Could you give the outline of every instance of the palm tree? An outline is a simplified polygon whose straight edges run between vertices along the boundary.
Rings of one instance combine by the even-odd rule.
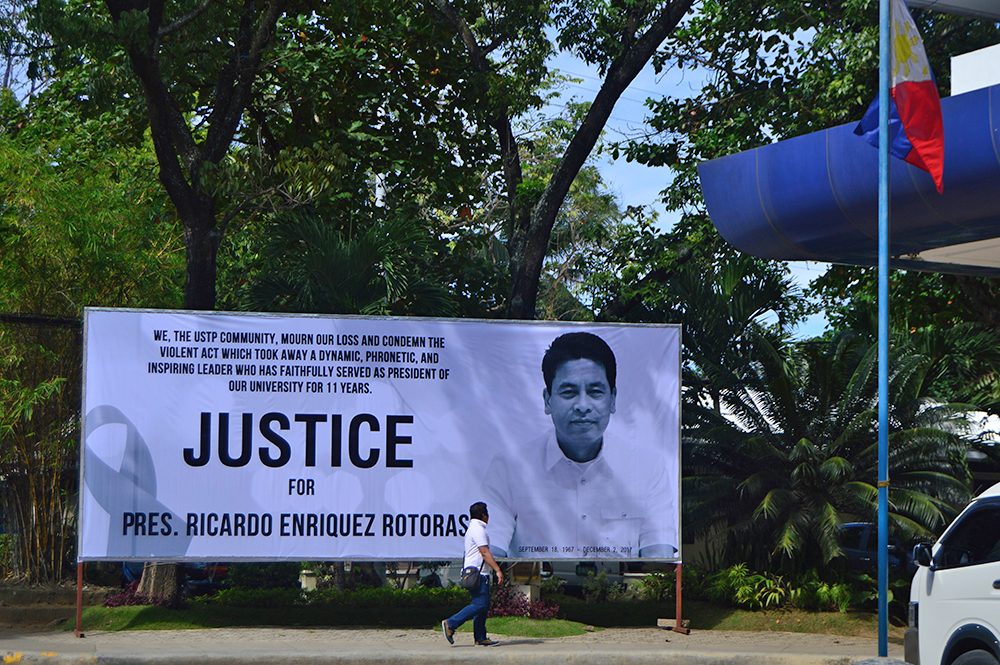
[[[877,508],[877,365],[874,345],[855,334],[845,333],[828,342],[812,342],[781,349],[759,336],[741,375],[719,384],[719,409],[703,404],[685,404],[683,454],[685,467],[684,492],[686,526],[697,535],[713,536],[719,562],[726,566],[743,560],[761,569],[768,567],[794,573],[825,565],[840,553],[837,537],[839,524],[851,519],[874,520]],[[894,351],[890,365],[890,528],[906,539],[938,533],[969,499],[969,476],[965,455],[970,445],[968,405],[941,403],[927,398],[925,388],[930,359],[905,346]]]
[[[681,272],[671,285],[670,294],[677,304],[671,319],[683,324],[684,366],[684,383],[687,399],[698,402],[708,399],[717,412],[721,407],[721,393],[728,386],[739,383],[750,370],[753,350],[761,345],[779,345],[784,344],[786,324],[800,317],[800,294],[783,266],[741,254],[726,259],[710,267],[710,271],[693,266]],[[770,327],[765,322],[770,315],[776,320]]]
[[[353,228],[344,228],[313,210],[287,211],[272,225],[259,262],[260,268],[250,279],[242,306],[250,310],[379,315],[396,314],[443,316],[458,314],[458,302],[450,289],[425,271],[424,260],[434,252],[432,233],[422,219],[401,214],[363,219]]]
[[[934,393],[956,397],[961,401],[974,404],[982,410],[992,414],[1000,413],[1000,350],[997,333],[978,323],[965,322],[952,326],[928,326],[898,332],[906,337],[908,343],[932,361],[929,377]]]

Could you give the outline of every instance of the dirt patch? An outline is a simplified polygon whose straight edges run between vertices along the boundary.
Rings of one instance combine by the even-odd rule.
[[[77,590],[75,582],[34,584],[0,583],[0,607],[11,606],[76,606],[77,600]],[[109,587],[102,587],[85,584],[83,588],[83,606],[88,606],[100,604],[108,593],[117,590]]]
[[[51,629],[66,621],[75,620],[77,597],[77,592],[75,580],[58,583],[53,582],[34,584],[29,584],[23,581],[8,579],[0,583],[0,628],[21,630],[28,629],[36,630]],[[88,607],[101,604],[107,594],[117,590],[117,588],[84,584],[82,598],[83,606]]]

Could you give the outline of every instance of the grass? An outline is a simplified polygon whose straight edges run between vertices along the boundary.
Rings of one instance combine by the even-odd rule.
[[[456,612],[461,607],[316,607],[300,606],[271,609],[215,606],[195,600],[189,602],[187,609],[175,610],[152,606],[139,606],[108,608],[92,607],[84,610],[83,629],[93,631],[193,629],[241,626],[343,626],[440,628],[440,620]],[[697,601],[684,602],[682,618],[689,620],[692,628],[703,630],[801,632],[877,638],[877,615],[871,612],[854,611],[848,613],[789,610],[749,611]],[[588,604],[576,598],[558,598],[562,618],[550,621],[536,621],[523,618],[492,618],[488,620],[488,632],[510,636],[542,638],[584,634],[586,625],[598,629],[606,627],[652,627],[659,618],[674,618],[675,602],[637,602],[618,604]],[[896,619],[889,627],[889,640],[901,643],[905,626]],[[471,621],[459,629],[471,632]],[[73,628],[72,622],[66,622],[65,629]]]
[[[696,601],[684,604],[682,616],[691,620],[691,625],[698,628],[733,631],[772,631],[831,634],[855,637],[878,638],[878,618],[876,613],[864,611],[836,612],[810,612],[799,610],[774,610],[752,611],[724,607]],[[889,638],[901,644],[906,627],[905,623],[896,620],[889,623]]]
[[[170,630],[269,625],[295,626],[344,625],[427,627],[428,622],[432,622],[436,630],[441,630],[438,615],[445,616],[455,612],[442,612],[441,608],[428,609],[414,608],[412,613],[401,613],[398,608],[390,611],[383,608],[375,612],[359,608],[350,609],[352,622],[336,621],[338,612],[322,611],[330,608],[305,607],[285,608],[279,613],[262,609],[217,607],[191,603],[186,610],[174,610],[153,606],[133,606],[112,608],[94,607],[86,609],[83,616],[83,630],[119,631],[128,630]],[[522,637],[560,637],[585,634],[585,624],[563,619],[539,621],[518,617],[499,617],[487,619],[487,630],[492,633]],[[472,632],[472,623],[468,622],[459,628],[459,632]],[[74,628],[67,621],[66,629]]]
[[[792,609],[753,611],[724,606],[702,601],[684,601],[682,609],[682,618],[690,621],[692,628],[734,631],[776,631],[813,633],[876,638],[878,634],[877,613],[857,610],[845,613],[835,612],[816,612]],[[655,626],[658,618],[674,619],[676,613],[675,602],[637,602],[618,604],[588,604],[573,598],[558,599],[562,617],[585,624],[607,626]],[[892,617],[888,634],[902,640],[906,625],[897,617]]]
[[[535,620],[522,617],[495,617],[487,619],[486,629],[488,633],[515,637],[550,638],[580,635],[590,632],[584,624],[563,619],[555,619],[543,621]],[[473,631],[472,623],[470,620],[458,628],[456,632],[469,633]],[[436,625],[435,630],[441,631],[441,625]],[[603,630],[603,628],[591,628],[595,630]]]
[[[108,608],[98,606],[85,609],[83,613],[83,630],[117,631],[122,630],[165,630],[211,628],[243,626],[359,626],[382,627],[424,627],[456,612],[461,609],[462,605],[436,607],[432,609],[416,607],[360,607],[298,606],[273,609],[209,605],[198,601],[189,601],[187,609],[177,610],[154,606],[132,606]]]

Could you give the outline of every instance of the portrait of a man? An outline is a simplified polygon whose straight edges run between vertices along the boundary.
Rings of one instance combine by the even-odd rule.
[[[544,353],[541,364],[544,385],[541,392],[544,413],[550,417],[553,428],[522,446],[516,453],[498,453],[489,465],[485,478],[486,502],[492,507],[491,528],[493,550],[500,556],[519,558],[672,558],[676,552],[676,508],[663,450],[651,442],[623,441],[606,432],[617,407],[618,369],[614,352],[602,338],[589,332],[572,332],[558,336]]]

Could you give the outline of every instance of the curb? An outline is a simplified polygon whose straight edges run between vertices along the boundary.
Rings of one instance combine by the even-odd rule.
[[[100,665],[183,665],[196,663],[210,665],[412,665],[457,665],[467,663],[515,663],[519,665],[662,665],[668,659],[671,665],[853,665],[882,663],[886,665],[895,665],[902,662],[891,659],[863,660],[846,656],[758,653],[751,654],[685,653],[666,653],[659,651],[592,650],[584,652],[569,652],[562,650],[505,651],[499,647],[458,653],[415,651],[376,652],[372,650],[316,651],[297,651],[210,653],[203,652],[104,654],[8,653],[3,658],[5,664],[30,663],[44,663],[48,665],[77,665],[81,663]]]

